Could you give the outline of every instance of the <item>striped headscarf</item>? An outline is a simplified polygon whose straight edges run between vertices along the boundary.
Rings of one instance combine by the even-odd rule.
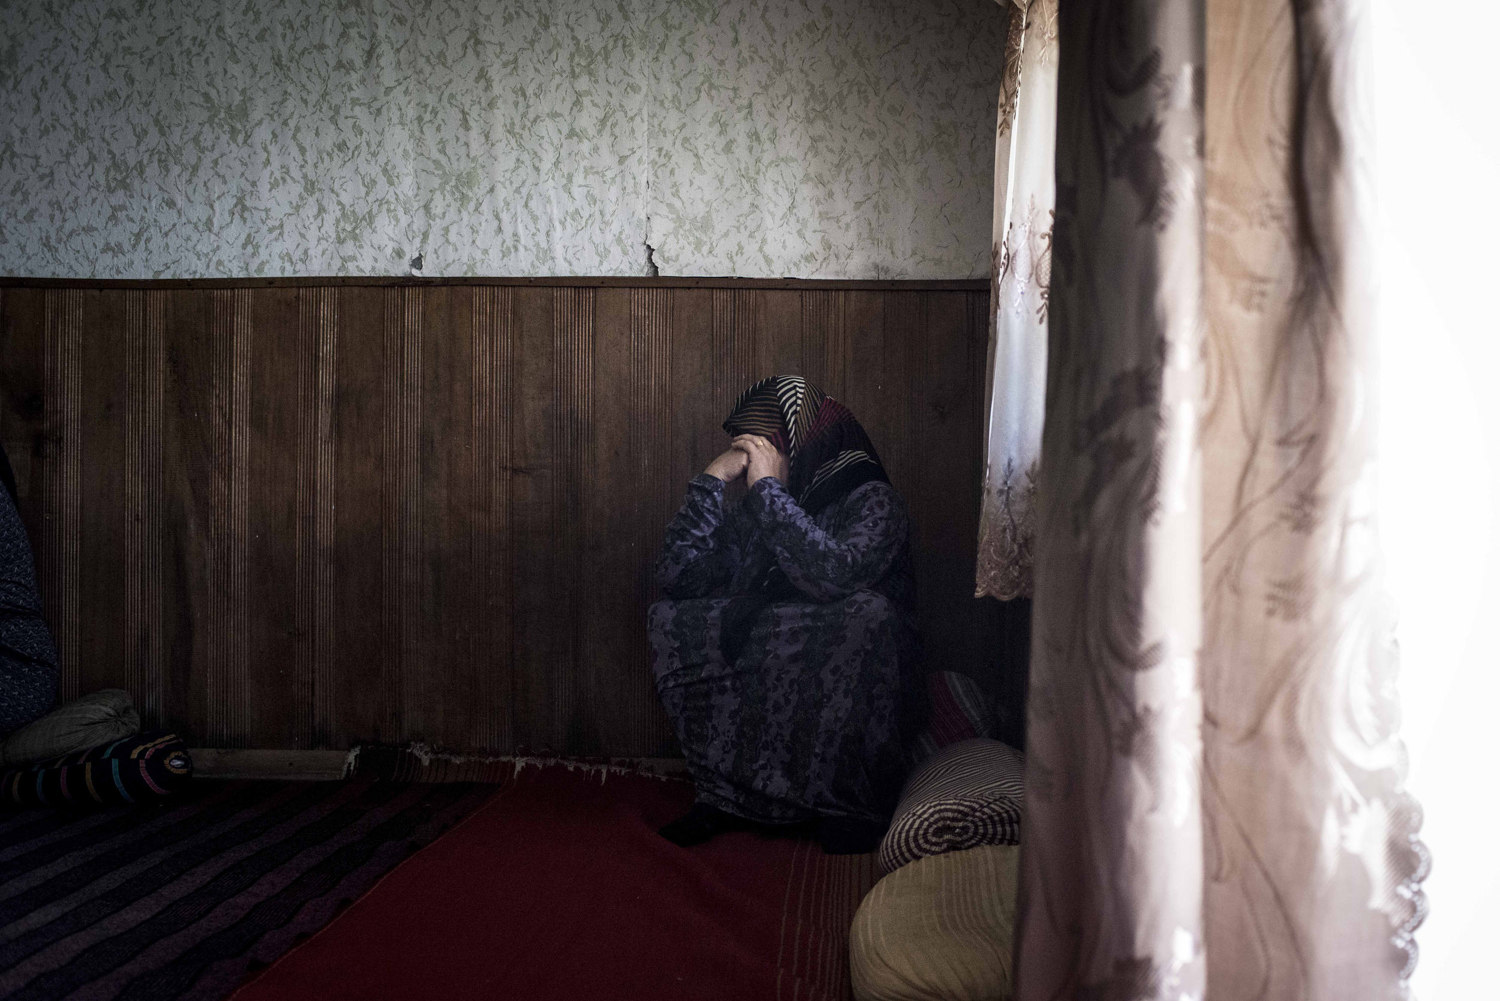
[[[776,375],[761,380],[743,393],[722,427],[732,435],[753,434],[767,438],[789,457],[790,475],[789,491],[803,509],[811,515],[870,480],[890,482],[866,431],[845,406],[799,376]]]

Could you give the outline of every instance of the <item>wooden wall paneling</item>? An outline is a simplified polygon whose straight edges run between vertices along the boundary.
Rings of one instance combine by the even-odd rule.
[[[163,574],[164,536],[166,527],[163,516],[164,495],[165,403],[166,358],[164,333],[167,293],[161,289],[136,290],[127,300],[125,343],[125,404],[126,446],[122,456],[125,488],[124,509],[127,513],[124,559],[125,628],[122,675],[147,729],[162,726],[167,681],[164,639],[166,601]]]
[[[565,557],[556,544],[565,518],[559,507],[563,490],[562,418],[558,412],[562,401],[561,366],[555,328],[555,296],[552,289],[515,289],[515,403],[511,436],[513,472],[511,503],[514,574],[509,588],[515,634],[511,709],[516,747],[537,750],[562,747],[562,706],[566,693],[565,679],[573,664],[572,634],[559,628],[564,613]]]
[[[578,649],[580,704],[575,746],[585,753],[602,754],[608,748],[629,748],[624,753],[643,754],[639,724],[644,714],[638,675],[645,670],[644,595],[637,569],[643,555],[639,529],[649,488],[647,405],[652,372],[639,362],[653,329],[662,327],[664,296],[605,288],[597,293],[592,361],[592,417],[598,430],[581,484],[582,522],[587,527],[581,555],[584,585],[579,592]]]
[[[929,666],[965,666],[981,654],[970,583],[977,512],[986,302],[983,290],[472,285],[0,289],[0,433],[13,454],[53,628],[72,649],[71,685],[131,687],[150,718],[185,731],[196,744],[343,748],[356,741],[417,739],[469,750],[671,755],[675,743],[651,682],[644,626],[652,560],[687,480],[726,445],[719,422],[748,383],[772,371],[800,371],[846,402],[865,424],[910,507]]]
[[[693,348],[710,351],[715,421],[716,426],[727,415],[740,394],[754,382],[768,374],[760,371],[761,353],[757,342],[762,326],[757,312],[764,301],[755,289],[715,289],[712,293],[712,340],[707,344],[696,342]]]
[[[846,311],[850,364],[846,377],[849,405],[869,433],[894,486],[906,502],[912,523],[911,542],[917,579],[920,626],[926,631],[924,582],[925,574],[920,550],[925,494],[913,457],[925,443],[914,442],[913,391],[921,392],[909,378],[911,359],[921,351],[921,301],[918,293],[904,291],[891,293],[851,292]]]
[[[888,442],[882,388],[885,318],[885,297],[883,293],[857,290],[845,293],[843,327],[847,365],[841,376],[843,395],[839,397],[851,410],[866,429],[884,464],[893,448]]]
[[[331,620],[320,631],[329,642],[327,700],[320,709],[327,735],[318,739],[318,746],[346,747],[360,740],[394,741],[400,739],[399,678],[387,652],[389,628],[384,616],[387,533],[386,494],[392,478],[386,466],[390,420],[388,414],[391,374],[397,360],[393,332],[387,329],[388,290],[377,287],[343,287],[334,292],[331,423],[332,455],[330,566],[324,571],[332,577],[333,593],[325,602]]]
[[[642,289],[634,292],[639,307],[632,310],[632,361],[636,371],[635,384],[643,390],[639,405],[642,435],[635,436],[643,453],[641,492],[642,503],[632,528],[635,556],[636,602],[629,614],[639,623],[641,643],[639,648],[640,667],[631,671],[635,687],[634,704],[641,707],[635,735],[640,754],[648,756],[670,755],[676,753],[675,735],[656,694],[643,615],[658,596],[652,577],[653,566],[666,526],[675,513],[688,476],[676,476],[676,434],[673,419],[680,387],[675,382],[675,353],[682,348],[677,333],[683,298],[661,289]]]
[[[296,582],[295,632],[297,657],[296,675],[302,685],[302,700],[296,706],[305,747],[327,746],[335,710],[331,659],[335,641],[333,599],[336,588],[334,534],[334,408],[337,353],[336,291],[328,288],[309,287],[297,290],[297,372],[298,396],[297,483],[294,513]]]
[[[307,552],[298,543],[304,480],[315,456],[308,444],[315,418],[297,288],[277,288],[246,295],[235,303],[231,379],[231,481],[227,615],[231,625],[232,690],[245,703],[237,709],[234,746],[308,747],[311,737],[312,678],[298,605],[306,596],[298,586]]]
[[[128,505],[127,476],[133,463],[121,460],[131,453],[129,380],[132,338],[139,338],[144,323],[142,291],[113,289],[84,293],[75,372],[68,391],[79,394],[77,400],[63,404],[76,414],[75,456],[65,461],[76,466],[78,498],[63,501],[78,504],[77,536],[66,543],[78,553],[77,590],[64,599],[79,610],[88,609],[88,627],[80,630],[75,623],[74,685],[63,693],[63,698],[121,684],[135,670],[129,658],[128,596],[134,575],[127,563],[130,527],[139,514]]]
[[[175,288],[166,292],[163,331],[165,361],[161,507],[163,524],[162,593],[172,596],[165,611],[163,636],[165,681],[162,708],[163,724],[179,731],[201,746],[222,737],[209,726],[210,657],[215,640],[209,627],[212,612],[215,480],[220,461],[215,449],[215,326],[212,311],[212,292]]]
[[[919,583],[925,597],[925,645],[930,663],[973,673],[981,663],[973,591],[978,502],[979,432],[976,419],[979,406],[973,391],[975,382],[968,367],[973,355],[967,306],[962,296],[922,293],[921,335],[908,349],[910,397],[919,404],[912,415],[913,440],[923,446],[912,450],[918,494],[914,501],[923,518],[918,530],[920,560]]]
[[[597,289],[562,288],[554,290],[553,323],[554,353],[557,369],[554,415],[557,421],[556,439],[561,447],[554,485],[555,606],[551,628],[566,635],[562,641],[567,652],[553,668],[557,671],[556,732],[554,747],[587,746],[590,739],[588,715],[594,708],[586,698],[581,626],[582,590],[598,583],[584,559],[586,543],[598,530],[584,504],[585,486],[597,463],[598,439],[595,432],[594,393],[595,313]]]
[[[920,303],[917,293],[901,292],[884,294],[851,293],[849,328],[851,365],[846,377],[849,406],[867,430],[896,488],[911,505],[916,485],[910,457],[913,451],[908,351],[918,350]]]
[[[473,419],[476,394],[472,287],[446,286],[425,290],[422,311],[420,411],[417,428],[419,481],[421,490],[418,589],[412,600],[416,610],[415,625],[419,631],[416,658],[408,673],[420,682],[407,706],[407,736],[447,747],[468,748],[479,726],[473,694],[481,664],[476,662],[474,640],[483,605],[480,601],[481,568],[475,559],[473,539],[482,500],[474,466],[476,435]]]
[[[57,648],[60,669],[59,698],[75,698],[79,689],[79,601],[81,494],[81,348],[87,303],[100,293],[81,289],[54,289],[46,293],[44,446],[47,460],[42,472],[43,505],[47,512],[38,557],[42,597]]]
[[[727,388],[738,375],[727,371],[727,353],[733,348],[733,299],[728,290],[683,290],[673,292],[669,335],[670,433],[669,452],[671,489],[667,503],[667,519],[659,527],[663,530],[683,499],[687,482],[727,446],[728,439],[720,426],[729,406],[725,397],[740,390]]]
[[[848,331],[846,326],[848,292],[841,290],[803,290],[799,295],[802,315],[801,322],[802,335],[800,372],[814,384],[841,402],[846,402],[846,376],[850,363]]]
[[[204,679],[204,721],[208,744],[227,747],[248,746],[250,722],[250,597],[249,593],[250,419],[250,361],[254,350],[253,291],[246,289],[217,289],[209,292],[212,354],[210,422],[211,433],[209,518],[210,530],[207,558],[209,596],[197,632],[203,638],[194,660]]]
[[[514,386],[514,318],[511,288],[475,288],[472,326],[475,391],[473,397],[474,475],[480,508],[471,524],[471,558],[477,562],[479,599],[474,608],[479,619],[471,633],[471,658],[475,666],[470,697],[477,709],[470,746],[489,749],[513,746],[511,696],[513,673],[512,589],[514,576],[511,517],[511,439]]]
[[[747,385],[767,376],[783,374],[803,374],[803,313],[801,292],[788,290],[752,290],[750,294],[756,304],[752,312],[755,329],[753,367],[745,381]]]
[[[385,423],[382,498],[382,684],[394,717],[392,724],[397,739],[410,740],[411,730],[407,718],[420,696],[421,678],[415,673],[419,638],[417,616],[418,563],[421,495],[417,437],[419,429],[422,302],[425,288],[398,288],[385,291]]]

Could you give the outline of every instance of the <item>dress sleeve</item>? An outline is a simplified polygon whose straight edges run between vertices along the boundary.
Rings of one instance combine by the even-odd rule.
[[[888,484],[873,481],[856,489],[842,503],[851,506],[842,528],[833,534],[820,528],[777,479],[765,476],[750,489],[746,503],[751,519],[766,539],[788,581],[815,601],[824,602],[840,599],[878,582],[888,571],[907,538],[908,523],[903,503]]]
[[[740,557],[740,544],[732,525],[726,522],[723,509],[724,483],[713,475],[699,474],[690,481],[686,499],[667,529],[663,545],[655,565],[655,577],[658,584],[669,597],[676,599],[710,597],[727,589]]]

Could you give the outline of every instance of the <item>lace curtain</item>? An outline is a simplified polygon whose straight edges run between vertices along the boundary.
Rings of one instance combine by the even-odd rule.
[[[1019,1001],[1062,998],[1257,1001],[1402,999],[1415,956],[1412,934],[1424,914],[1419,808],[1405,792],[1393,679],[1395,654],[1373,523],[1374,333],[1360,102],[1365,100],[1364,0],[1243,4],[1237,0],[1063,0],[1058,23],[1057,170],[1045,428],[1037,496],[1036,583],[1017,967]]]
[[[1047,305],[1054,192],[1054,152],[1056,129],[1056,34],[1057,0],[1001,0],[1012,5],[997,123],[995,193],[991,278],[991,329],[988,371],[988,437],[975,592],[1004,600],[1031,594],[1035,480],[1041,444],[1047,345]]]

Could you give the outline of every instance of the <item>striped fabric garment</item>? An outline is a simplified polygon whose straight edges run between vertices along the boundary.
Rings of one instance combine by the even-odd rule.
[[[786,485],[800,507],[814,515],[829,503],[871,480],[888,482],[888,476],[864,428],[845,406],[799,376],[777,375],[759,381],[744,392],[722,426],[731,435],[752,434],[766,438],[789,458],[791,482]]]
[[[192,777],[191,760],[181,739],[173,733],[157,732],[127,738],[46,761],[0,771],[0,806],[89,808],[132,803],[168,796],[184,787]]]
[[[999,718],[979,684],[967,675],[950,671],[937,671],[926,676],[929,703],[927,727],[914,740],[909,752],[914,766],[926,761],[939,750],[952,744],[978,737],[995,738],[999,731]]]
[[[879,852],[882,868],[888,873],[920,858],[987,845],[1007,845],[1019,843],[1023,798],[1024,758],[1020,752],[994,739],[976,738],[950,745],[931,757],[909,777]]]
[[[1013,951],[1020,849],[1016,846],[986,846],[918,860],[883,878],[864,899],[850,929],[850,968],[854,997],[860,1001],[1002,1001],[1013,996]]]

